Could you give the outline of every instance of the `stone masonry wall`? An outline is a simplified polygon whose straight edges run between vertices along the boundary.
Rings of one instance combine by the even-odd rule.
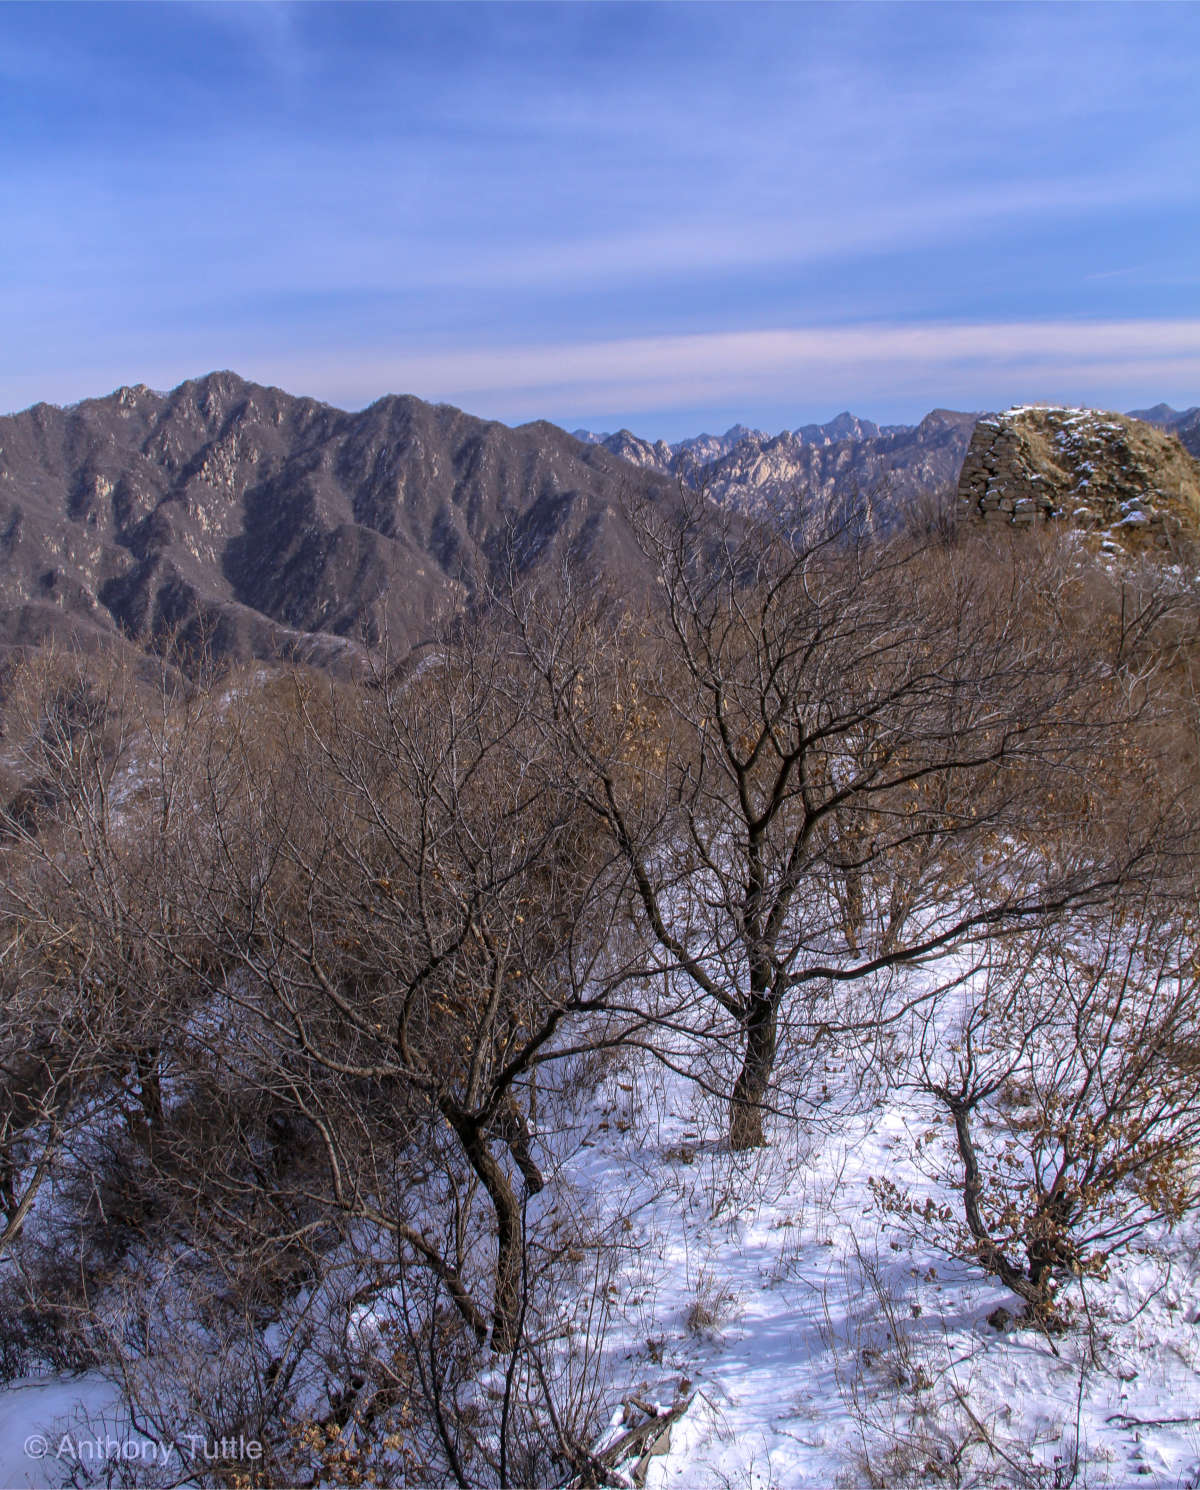
[[[1046,520],[1064,520],[1091,533],[1102,552],[1173,548],[1181,535],[1200,535],[1200,466],[1172,434],[1121,415],[1091,410],[1042,406],[1022,406],[977,424],[960,477],[958,492],[961,514],[997,527],[1027,527]]]

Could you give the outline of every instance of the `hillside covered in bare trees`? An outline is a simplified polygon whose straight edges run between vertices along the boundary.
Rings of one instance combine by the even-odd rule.
[[[942,505],[881,524],[872,497],[797,501],[760,524],[680,485],[623,486],[607,452],[544,536],[515,521],[443,552],[475,604],[391,633],[386,585],[353,669],[240,663],[188,614],[155,632],[162,653],[56,644],[13,649],[5,675],[0,917],[0,1363],[7,1380],[83,1383],[38,1469],[51,1483],[543,1486],[698,1483],[709,1469],[741,1484],[1065,1484],[1134,1460],[1118,1418],[1152,1417],[1128,1370],[1144,1326],[1190,1308],[1200,1115],[1197,919],[1197,584],[1193,548],[1094,554],[1069,524],[953,523]],[[96,553],[114,541],[148,574],[127,504],[93,456]],[[1021,1366],[1047,1419],[1001,1413],[1005,1380]],[[338,458],[315,455],[304,487],[315,506],[332,499]],[[125,1457],[77,1451],[119,1421]],[[1186,1443],[1165,1430],[1162,1473],[1187,1470]],[[1181,1334],[1177,1374],[1145,1391],[1179,1391],[1195,1350]],[[757,1351],[774,1361],[769,1412],[751,1368]],[[269,516],[268,434],[251,464]],[[177,509],[201,480],[181,448]],[[565,435],[536,461],[579,461]],[[302,411],[324,440],[333,411]],[[594,562],[612,543],[628,569]]]

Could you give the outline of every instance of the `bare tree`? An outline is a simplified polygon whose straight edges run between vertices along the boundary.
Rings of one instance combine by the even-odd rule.
[[[504,656],[482,627],[448,643],[421,667],[386,667],[368,688],[309,677],[228,677],[216,691],[133,698],[125,715],[114,705],[50,710],[60,683],[43,678],[30,730],[31,780],[49,783],[8,813],[4,1053],[12,1092],[0,1149],[2,1186],[27,1307],[117,1378],[142,1422],[293,1445],[269,1470],[287,1480],[309,1463],[306,1434],[334,1432],[383,1475],[398,1431],[410,1472],[428,1478],[519,1480],[540,1455],[581,1453],[591,1398],[560,1395],[555,1281],[577,1250],[539,1227],[537,1109],[555,1064],[623,1037],[621,935],[612,925],[622,865],[564,783],[512,692],[491,682]],[[472,1428],[482,1341],[508,1356],[517,1402]],[[47,1174],[77,1239],[68,1259],[42,1225],[22,1233]],[[365,1355],[351,1325],[362,1306],[392,1320],[399,1333]],[[80,673],[67,695],[96,702],[95,684]],[[334,1361],[362,1385],[333,1390]],[[422,1410],[405,1424],[399,1407],[416,1399]],[[154,1291],[169,1276],[170,1308]]]
[[[1140,860],[1145,834],[1106,830],[1098,774],[1145,696],[1113,679],[1045,618],[1056,572],[1043,560],[907,535],[876,541],[863,514],[803,515],[788,533],[737,521],[684,492],[676,510],[639,506],[630,518],[657,582],[650,609],[589,607],[574,595],[509,601],[518,644],[542,681],[541,718],[563,759],[573,761],[578,790],[628,863],[643,924],[658,948],[658,969],[685,983],[730,1021],[742,1055],[730,1095],[729,1136],[734,1149],[760,1145],[783,1013],[797,1014],[807,1040],[856,1018],[847,1008],[850,989],[888,968],[924,959],[965,939],[1043,921],[1073,902],[1108,896]]]
[[[0,851],[5,873],[0,905],[0,979],[4,991],[0,1031],[0,1208],[4,1215],[0,1252],[8,1251],[20,1235],[43,1184],[57,1171],[63,1151],[113,1076],[114,1051],[127,1024],[104,969],[128,951],[95,930],[99,921],[120,940],[112,827],[114,779],[126,763],[133,711],[131,678],[123,670],[48,649],[19,666],[10,686],[6,722],[11,767],[22,784],[0,811]]]
[[[590,830],[518,708],[490,680],[501,659],[480,630],[413,670],[390,668],[365,692],[301,685],[270,725],[230,706],[222,749],[212,757],[202,808],[208,819],[198,850],[211,860],[191,880],[209,886],[197,909],[204,955],[163,922],[153,932],[164,956],[175,957],[227,1016],[259,1084],[312,1127],[326,1156],[326,1202],[385,1230],[397,1246],[434,1271],[469,1327],[509,1352],[519,1331],[525,1200],[543,1187],[529,1121],[538,1068],[571,1052],[570,1022],[590,1017],[585,1043],[623,1038],[627,1022],[605,1023],[609,991],[621,978],[610,930],[614,865],[602,836]],[[481,1248],[473,1206],[484,1195],[496,1235],[488,1298],[481,1301],[467,1274]],[[466,1171],[433,1162],[449,1136]],[[439,1204],[449,1219],[439,1240],[427,1223]]]

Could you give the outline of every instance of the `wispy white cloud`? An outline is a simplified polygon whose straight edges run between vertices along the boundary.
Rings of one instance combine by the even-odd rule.
[[[136,379],[164,389],[223,362],[246,376],[348,407],[359,407],[391,391],[454,403],[474,413],[514,421],[540,418],[588,420],[614,410],[724,409],[732,419],[766,405],[816,411],[851,405],[863,413],[915,418],[934,405],[985,409],[1037,398],[1123,408],[1162,397],[1196,403],[1200,384],[1200,319],[865,324],[470,347],[380,355],[334,355],[318,349],[268,352],[248,346],[232,357],[186,361],[186,353],[122,366],[97,358],[76,363],[70,382],[47,388],[44,380],[14,373],[0,380],[0,406],[15,408],[47,395],[66,403]],[[644,432],[659,433],[651,417]]]
[[[164,383],[219,365],[351,403],[400,387],[507,417],[695,407],[697,398],[759,423],[758,408],[853,402],[869,413],[900,401],[993,405],[1007,393],[1122,400],[1121,369],[1147,371],[1131,403],[1195,391],[1193,344],[1172,353],[1152,330],[1200,316],[1188,248],[1198,225],[1196,116],[1188,89],[1200,47],[1200,11],[1178,6],[760,6],[353,6],[201,5],[147,7],[13,7],[1,64],[8,149],[0,142],[0,303],[8,354],[0,400],[75,399],[124,380]],[[1125,327],[1111,351],[1098,341],[1102,327]]]
[[[431,287],[470,286],[478,288],[535,285],[584,285],[668,275],[684,280],[707,273],[827,263],[845,255],[884,255],[932,243],[965,242],[982,234],[1056,214],[1132,211],[1145,204],[1185,200],[1191,185],[1141,170],[1033,182],[1016,180],[975,187],[968,184],[920,190],[900,199],[806,200],[765,219],[752,211],[734,215],[709,202],[704,213],[666,211],[654,226],[634,231],[609,231],[581,237],[547,235],[545,241],[497,252],[467,254],[448,245],[441,255],[410,250],[404,262]],[[389,277],[382,263],[375,269],[381,279]]]
[[[1072,386],[1091,393],[1109,383],[1116,391],[1132,376],[1151,386],[1200,385],[1200,320],[1162,321],[977,323],[797,328],[457,350],[337,364],[293,362],[289,375],[308,386],[328,389],[324,396],[357,404],[388,389],[484,408],[500,417],[530,417],[548,408],[667,408],[716,403],[746,406],[785,394],[799,403],[894,397],[897,389],[965,404],[999,386],[1016,386],[1022,397],[1065,396]]]
[[[302,163],[286,155],[251,170],[205,163],[156,188],[152,211],[134,234],[118,191],[90,179],[81,165],[48,185],[29,179],[0,191],[10,231],[0,255],[16,285],[36,261],[61,265],[56,284],[39,295],[42,314],[81,296],[128,296],[130,308],[180,300],[180,263],[192,266],[194,284],[235,285],[240,295],[310,292],[315,286],[345,283],[359,293],[585,291],[630,287],[646,291],[665,282],[702,291],[714,276],[841,265],[934,246],[980,245],[992,234],[1044,227],[1047,220],[1100,219],[1186,199],[1193,186],[1185,177],[1145,170],[1101,171],[1042,180],[937,183],[888,196],[839,191],[790,201],[769,212],[751,202],[732,212],[721,200],[668,203],[654,213],[583,221],[577,213],[527,233],[518,220],[518,182],[506,199],[499,190],[436,194],[424,175],[392,176],[371,156],[340,169],[329,153],[316,150]]]

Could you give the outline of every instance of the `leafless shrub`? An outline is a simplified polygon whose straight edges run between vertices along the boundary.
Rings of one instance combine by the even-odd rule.
[[[932,1173],[963,1198],[958,1217],[949,1204],[918,1207],[885,1179],[876,1190],[892,1213],[906,1216],[959,1255],[973,1259],[1017,1294],[1033,1320],[1055,1327],[1063,1322],[1058,1293],[1065,1282],[1105,1275],[1111,1261],[1154,1221],[1172,1224],[1199,1203],[1200,1063],[1193,917],[1159,920],[1163,908],[1148,903],[1078,927],[1075,935],[1011,947],[1007,959],[997,958],[965,994],[960,1014],[942,1031],[925,1022],[918,1047],[919,1084],[943,1109],[954,1137],[951,1147],[933,1143],[925,1151]]]
[[[697,1276],[692,1299],[685,1313],[685,1326],[690,1333],[703,1336],[718,1336],[724,1325],[735,1316],[738,1301],[736,1293],[726,1285],[720,1282],[709,1269],[702,1268]]]
[[[6,1350],[8,1368],[102,1361],[138,1420],[157,1430],[270,1442],[264,1484],[321,1476],[531,1483],[576,1462],[604,1399],[597,1353],[603,1302],[562,1285],[578,1259],[603,1255],[538,1233],[544,1177],[535,1125],[554,1093],[553,1066],[604,1065],[638,1015],[620,1010],[622,932],[612,930],[611,857],[525,726],[518,700],[494,683],[503,660],[479,630],[420,670],[383,670],[372,688],[331,686],[306,676],[225,678],[220,690],[83,710],[95,687],[81,674],[56,716],[59,680],[46,673],[31,749],[56,752],[57,774],[30,817],[10,813],[6,1022],[10,1075],[31,1100],[12,1099],[0,1150],[16,1267],[0,1284],[14,1309]],[[60,1215],[69,1214],[78,1240],[65,1290],[49,1233],[24,1225],[38,1198],[40,1152]],[[354,1299],[369,1299],[389,1348],[361,1349]],[[35,1011],[47,1030],[44,1059],[26,1021]],[[480,1384],[499,1368],[504,1384],[494,1400]]]

